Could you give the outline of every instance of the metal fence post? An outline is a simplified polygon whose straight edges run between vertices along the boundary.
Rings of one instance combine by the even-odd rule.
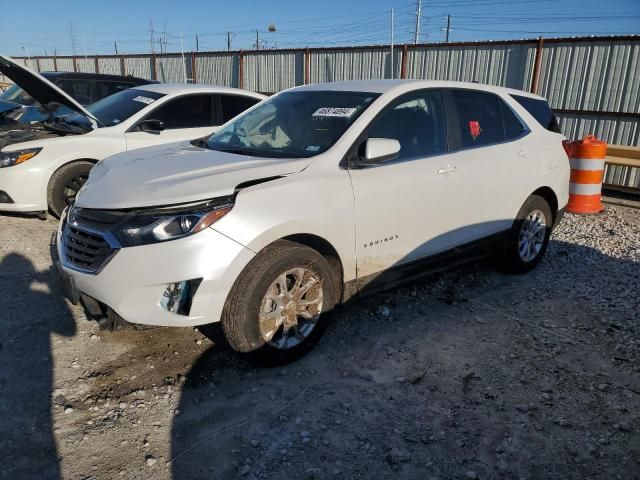
[[[73,60],[73,66],[74,72],[77,72],[78,71],[77,64],[77,59],[74,55]]]
[[[542,35],[538,40],[534,62],[534,65],[532,75],[532,81],[530,91],[532,93],[537,94],[538,89],[539,85],[540,73],[543,50],[544,42]]]
[[[240,49],[239,56],[239,84],[238,88],[242,89],[243,87],[244,89],[244,64],[243,66],[244,60],[244,52]]]
[[[193,83],[197,83],[196,64],[196,56],[195,52],[191,52],[191,73],[192,81]]]
[[[404,44],[402,48],[401,65],[400,79],[405,79],[406,77],[406,72],[408,56],[408,45]]]
[[[151,70],[152,80],[157,80],[157,61],[156,57],[155,52],[153,52],[151,58],[152,66],[151,64],[152,69]]]
[[[309,48],[306,48],[304,56],[304,66],[305,70],[304,79],[304,84],[306,85],[310,83],[310,52]]]
[[[100,72],[99,65],[99,61],[97,55],[95,58],[94,56],[95,72],[97,74],[101,73]]]
[[[123,54],[120,58],[120,65],[121,75],[125,76],[126,74],[125,62],[125,58]]]

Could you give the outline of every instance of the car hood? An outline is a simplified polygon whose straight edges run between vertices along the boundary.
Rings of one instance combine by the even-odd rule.
[[[96,122],[95,117],[78,102],[54,84],[42,76],[18,64],[10,58],[0,54],[0,73],[9,78],[39,103],[45,107],[52,102],[66,106],[76,112]]]
[[[96,209],[124,209],[163,206],[199,201],[233,194],[237,186],[244,183],[282,176],[301,171],[310,163],[312,159],[278,159],[254,157],[221,152],[193,146],[189,141],[173,144],[151,147],[115,155],[100,162],[93,168],[88,179],[77,195],[75,203],[78,207]]]

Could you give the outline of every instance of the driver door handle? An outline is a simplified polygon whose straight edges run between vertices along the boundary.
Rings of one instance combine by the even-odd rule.
[[[454,165],[448,165],[446,166],[441,168],[437,170],[437,174],[442,175],[446,175],[455,173],[457,171],[457,167]]]

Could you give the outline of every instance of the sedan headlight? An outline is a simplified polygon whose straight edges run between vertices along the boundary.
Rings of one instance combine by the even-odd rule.
[[[142,210],[132,213],[131,217],[119,224],[113,232],[123,247],[142,245],[167,241],[180,238],[200,232],[220,219],[233,208],[233,197],[225,197],[204,203],[192,204],[188,206],[174,207],[159,209]]]
[[[36,156],[42,149],[41,147],[39,148],[32,148],[14,151],[6,152],[0,152],[0,168],[8,167],[20,164]]]

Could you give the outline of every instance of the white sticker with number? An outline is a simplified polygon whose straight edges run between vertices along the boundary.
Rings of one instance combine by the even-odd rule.
[[[355,107],[323,107],[316,110],[312,115],[314,117],[334,117],[349,118],[356,112],[357,108]]]
[[[155,100],[151,98],[142,96],[138,96],[134,98],[133,97],[133,101],[136,101],[147,104],[148,105],[154,102]]]

